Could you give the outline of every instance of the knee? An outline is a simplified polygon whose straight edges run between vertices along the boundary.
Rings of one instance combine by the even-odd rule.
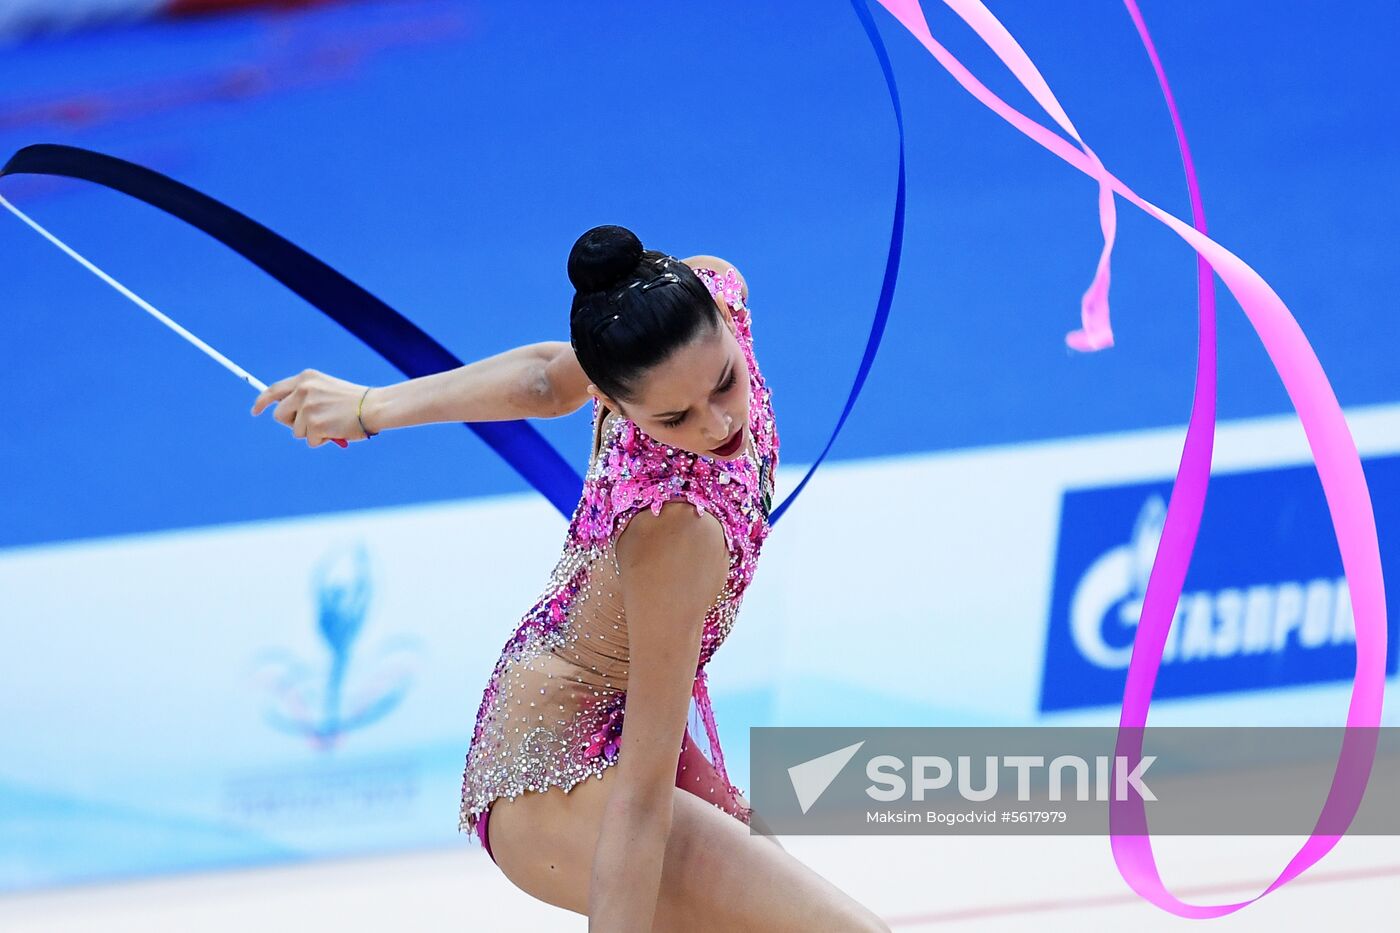
[[[842,894],[839,899],[839,903],[833,905],[831,912],[831,929],[840,929],[844,933],[892,933],[890,925],[874,912],[863,904],[848,895]]]
[[[868,909],[862,908],[859,916],[853,918],[849,930],[853,933],[893,933],[888,923]]]
[[[862,918],[856,926],[851,927],[852,933],[892,933],[891,927],[879,917],[872,914],[867,918]]]

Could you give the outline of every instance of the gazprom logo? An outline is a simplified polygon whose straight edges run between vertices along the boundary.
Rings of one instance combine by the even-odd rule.
[[[1275,469],[1213,477],[1191,568],[1166,641],[1154,696],[1189,696],[1350,679],[1355,667],[1355,630],[1350,599],[1324,497],[1313,467]],[[1163,529],[1171,486],[1164,483],[1066,491],[1063,500],[1040,705],[1042,711],[1120,703],[1147,584]],[[1394,565],[1386,549],[1386,527],[1400,529],[1400,456],[1366,460],[1365,466],[1381,536],[1383,564]],[[1396,673],[1396,605],[1388,593],[1388,674]]]

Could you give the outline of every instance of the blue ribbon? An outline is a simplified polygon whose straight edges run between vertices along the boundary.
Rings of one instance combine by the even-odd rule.
[[[902,250],[906,199],[905,130],[895,76],[885,48],[865,0],[852,0],[852,5],[866,32],[883,72],[897,124],[899,153],[896,193],[891,235],[881,292],[863,356],[843,409],[823,450],[793,491],[769,516],[770,525],[775,524],[806,485],[829,451],[852,409],[870,370],[883,335],[893,298]]]
[[[410,379],[463,366],[459,359],[396,310],[324,262],[244,214],[199,191],[144,166],[95,151],[66,145],[38,144],[19,149],[0,170],[0,176],[23,174],[69,177],[101,185],[144,202],[182,220],[234,250],[345,328]],[[844,407],[826,445],[796,488],[769,516],[774,524],[806,485],[831,448],[861,391],[882,337],[893,296],[902,245],[905,208],[905,132],[896,85],[889,59],[865,0],[851,0],[880,62],[894,109],[899,135],[899,166],[893,227],[881,294],[863,358]],[[584,479],[532,425],[522,420],[464,423],[568,518],[575,510]]]
[[[191,224],[240,254],[330,317],[411,379],[464,365],[451,352],[390,306],[319,259],[254,220],[203,193],[148,168],[98,152],[69,146],[41,144],[21,148],[0,171],[0,175],[27,174],[68,177],[95,183],[130,196]],[[466,424],[568,518],[576,506],[582,478],[529,422],[518,420]]]

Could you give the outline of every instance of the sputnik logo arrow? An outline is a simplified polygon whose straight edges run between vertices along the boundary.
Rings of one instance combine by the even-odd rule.
[[[862,741],[790,767],[788,772],[802,812],[806,814],[811,807],[837,777],[864,742]]]

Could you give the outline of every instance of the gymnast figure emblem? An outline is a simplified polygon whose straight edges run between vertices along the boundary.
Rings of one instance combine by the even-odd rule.
[[[316,598],[316,623],[328,657],[320,663],[296,656],[283,648],[261,651],[253,664],[255,682],[261,686],[265,697],[264,721],[276,730],[304,738],[321,751],[338,746],[350,734],[379,722],[399,707],[410,690],[423,658],[423,644],[416,636],[399,635],[380,642],[372,653],[360,646],[374,591],[368,549],[362,542],[334,550],[319,561],[313,571],[312,587]]]

